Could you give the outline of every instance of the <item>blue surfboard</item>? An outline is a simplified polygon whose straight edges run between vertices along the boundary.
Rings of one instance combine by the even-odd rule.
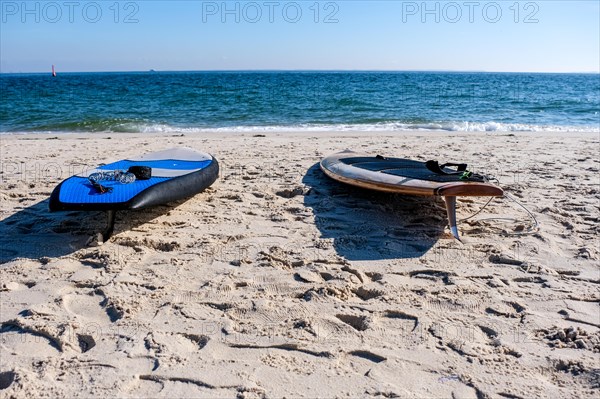
[[[138,209],[163,204],[190,197],[202,191],[214,183],[218,176],[219,170],[218,161],[212,155],[184,147],[180,147],[148,154],[103,165],[67,179],[56,187],[50,197],[49,208],[50,212],[70,210],[91,211],[109,211],[109,231],[105,232],[105,238],[111,234],[114,221],[114,214],[117,210]],[[89,177],[95,173],[119,170],[127,170],[131,167],[143,167],[150,172],[151,178],[137,179],[131,183],[126,184],[115,181],[99,181],[103,189],[99,189]]]

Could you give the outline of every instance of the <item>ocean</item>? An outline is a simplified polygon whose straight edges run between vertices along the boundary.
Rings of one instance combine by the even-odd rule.
[[[0,133],[23,132],[187,132],[228,130],[243,131],[288,131],[292,130],[333,131],[353,130],[368,131],[386,130],[499,131],[585,131],[600,132],[600,74],[471,73],[439,72],[150,72],[120,73],[60,73],[54,78],[49,74],[0,74]]]

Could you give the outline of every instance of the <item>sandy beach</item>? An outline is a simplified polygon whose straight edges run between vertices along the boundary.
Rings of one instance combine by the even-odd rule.
[[[599,133],[403,132],[266,132],[177,133],[173,134],[0,134],[0,397],[156,397],[293,398],[297,397],[508,398],[594,398],[600,389]],[[66,178],[101,163],[183,145],[216,155],[222,169],[214,186],[188,200],[141,211],[118,213],[114,237],[100,246],[90,239],[105,226],[104,213],[48,212],[48,198],[54,187]],[[417,159],[467,162],[473,170],[496,177],[500,186],[534,215],[539,227],[522,207],[507,198],[493,200],[479,215],[459,223],[463,244],[449,234],[443,202],[440,198],[400,196],[350,188],[327,178],[317,167],[322,157],[347,148],[377,154]],[[479,211],[486,199],[464,198],[458,201],[459,220]]]

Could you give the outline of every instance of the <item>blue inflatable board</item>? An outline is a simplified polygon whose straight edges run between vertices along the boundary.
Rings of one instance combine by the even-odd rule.
[[[219,168],[217,160],[209,154],[201,153],[188,148],[177,148],[169,150],[152,153],[138,158],[120,161],[100,166],[83,174],[70,177],[55,188],[50,199],[50,211],[71,210],[110,210],[137,209],[169,202],[191,196],[207,188],[216,180]],[[132,166],[144,166],[152,168],[152,177],[147,180],[137,180],[129,184],[125,184],[114,181],[101,181],[102,186],[110,188],[110,192],[102,193],[96,189],[88,178],[91,174],[99,171],[116,170],[127,170]]]
[[[219,170],[218,162],[212,155],[196,151],[190,148],[181,147],[147,154],[139,157],[123,160],[100,166],[95,169],[68,178],[56,187],[50,197],[49,210],[54,211],[76,210],[87,211],[109,211],[109,231],[105,232],[105,237],[110,235],[114,221],[114,214],[116,210],[139,209],[166,203],[190,197],[202,191],[214,183],[218,176]],[[88,177],[92,174],[103,171],[122,170],[127,170],[132,166],[151,167],[151,177],[145,180],[137,179],[133,183],[126,184],[111,180],[99,182],[106,192],[101,192]]]

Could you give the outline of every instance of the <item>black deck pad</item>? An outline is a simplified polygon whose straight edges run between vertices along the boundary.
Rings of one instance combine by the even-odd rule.
[[[467,181],[476,182],[482,182],[486,181],[484,176],[473,174],[470,178],[461,180],[460,174],[442,175],[434,173],[427,168],[424,162],[406,159],[398,158],[356,157],[348,157],[339,160],[345,164],[350,165],[361,169],[414,179],[438,182],[463,182]],[[444,168],[443,171],[447,173],[452,173],[457,171],[449,168]]]

